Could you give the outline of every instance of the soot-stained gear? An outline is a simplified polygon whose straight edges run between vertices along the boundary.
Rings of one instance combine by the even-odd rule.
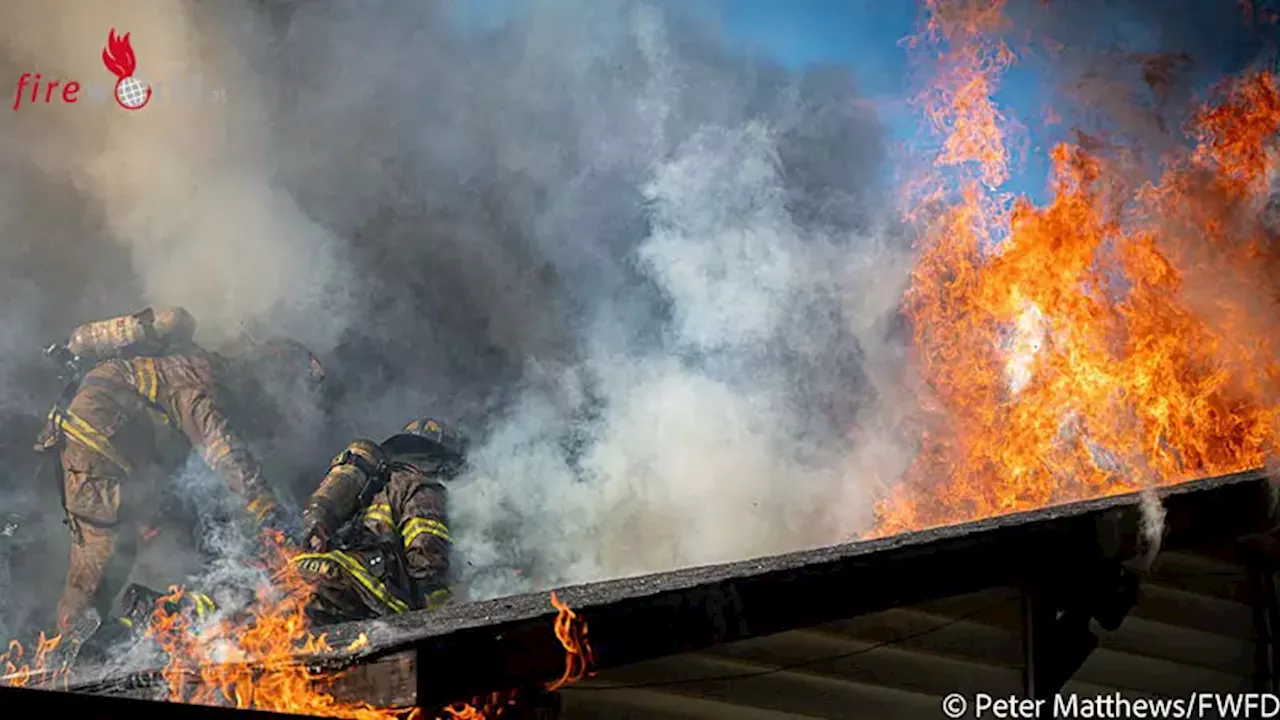
[[[422,418],[409,422],[401,432],[384,441],[381,447],[389,458],[415,462],[424,470],[443,479],[452,479],[465,465],[469,443],[465,435],[442,421],[430,418]]]
[[[145,586],[135,583],[126,588],[121,600],[122,612],[117,619],[120,625],[135,630],[145,630],[154,620],[171,615],[183,615],[190,621],[201,621],[213,617],[218,611],[218,606],[213,597],[205,593],[188,589],[175,597],[161,593]]]
[[[97,363],[74,388],[69,400],[52,408],[35,449],[51,453],[56,450],[62,466],[61,487],[67,520],[73,534],[70,566],[58,610],[60,628],[91,605],[105,616],[110,601],[130,571],[142,526],[155,512],[158,485],[178,472],[193,448],[230,488],[245,498],[247,509],[260,529],[272,527],[281,515],[275,496],[243,439],[234,431],[226,413],[220,373],[226,368],[219,358],[193,345],[158,356],[117,357]],[[104,353],[109,343],[84,341],[83,346]]]
[[[308,615],[317,625],[380,617],[421,608],[425,606],[415,595],[413,581],[407,574],[400,549],[393,542],[366,540],[356,546],[319,552],[303,553],[291,558],[291,562],[312,585],[313,593],[307,608]]]
[[[367,506],[383,488],[389,479],[389,459],[376,442],[361,439],[351,443],[332,459],[328,472],[318,487],[309,498],[303,509],[304,546],[314,549],[323,549],[337,530],[361,508]]]
[[[66,349],[81,360],[90,363],[119,358],[124,359],[149,355],[159,355],[169,351],[189,347],[193,341],[196,325],[194,317],[183,307],[148,308],[133,314],[87,323],[76,328],[71,334],[66,344]]]
[[[335,622],[432,607],[448,602],[451,596],[448,585],[452,545],[446,505],[447,493],[444,485],[464,464],[466,443],[458,433],[439,421],[424,419],[410,423],[405,430],[380,445],[368,440],[355,440],[335,457],[324,479],[308,501],[304,511],[304,546],[311,551],[293,559],[295,564],[318,590],[309,611],[316,622]]]

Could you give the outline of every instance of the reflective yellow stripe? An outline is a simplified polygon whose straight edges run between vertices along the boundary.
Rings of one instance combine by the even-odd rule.
[[[132,628],[134,625],[133,621],[127,617],[120,617],[119,622],[127,627]]]
[[[315,563],[334,563],[363,586],[395,613],[403,613],[409,609],[406,604],[389,593],[383,584],[375,578],[354,558],[341,551],[333,551],[326,553],[305,553],[294,556],[290,562],[294,564],[299,564],[309,569],[314,567]]]
[[[395,524],[392,518],[390,506],[386,504],[371,504],[365,511],[363,515],[363,520],[371,520],[381,522],[393,527]]]
[[[158,373],[154,359],[150,358],[145,358],[140,361],[142,363],[148,379],[148,383],[146,395],[149,402],[156,403],[158,399],[158,388],[159,382]]]
[[[261,524],[268,514],[276,508],[276,504],[271,500],[267,498],[256,498],[247,503],[247,509],[250,514],[253,515],[256,521]]]
[[[407,520],[402,526],[401,530],[404,540],[404,544],[407,548],[415,539],[424,534],[429,534],[451,544],[452,542],[447,526],[437,520],[415,517]]]
[[[132,363],[134,380],[137,392],[149,403],[145,409],[156,421],[169,426],[173,424],[166,412],[158,406],[158,387],[159,383],[158,372],[154,358],[139,358]]]
[[[446,589],[441,589],[433,592],[428,595],[425,600],[425,607],[428,609],[435,609],[447,603],[452,598],[450,590]]]
[[[230,454],[232,449],[227,441],[222,438],[217,438],[208,443],[204,453],[206,462],[210,468],[216,469],[218,463]]]
[[[392,517],[386,514],[366,512],[364,516],[364,520],[378,522],[394,527],[394,523]]]
[[[153,358],[139,358],[133,364],[134,376],[138,391],[142,396],[152,403],[156,402],[158,395],[158,373]]]
[[[148,377],[142,366],[140,361],[136,361],[132,364],[133,378],[135,388],[138,394],[145,398],[148,398]]]
[[[199,593],[191,593],[191,596],[195,603],[197,615],[200,616],[216,611],[216,605],[209,596]]]
[[[111,445],[107,437],[70,411],[56,411],[56,420],[58,427],[74,440],[99,453],[116,464],[127,473],[133,473],[133,467],[119,455]]]

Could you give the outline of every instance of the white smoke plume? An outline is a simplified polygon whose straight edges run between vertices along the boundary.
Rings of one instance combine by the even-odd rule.
[[[451,495],[460,577],[479,596],[765,554],[850,539],[869,528],[875,483],[895,477],[911,457],[897,430],[911,393],[899,383],[904,342],[894,311],[910,267],[904,234],[883,216],[881,131],[845,69],[790,71],[726,46],[715,30],[667,2],[540,0],[511,7],[504,21],[477,28],[456,22],[461,2],[80,2],[54,0],[0,8],[5,71],[114,82],[99,60],[110,27],[130,34],[144,80],[202,86],[200,101],[154,99],[133,114],[106,104],[26,104],[7,116],[3,186],[4,276],[31,278],[30,286],[9,284],[0,372],[33,372],[38,346],[80,322],[154,303],[187,306],[212,342],[247,328],[297,337],[323,356],[344,392],[327,429],[314,417],[296,417],[281,481],[304,493],[342,443],[359,435],[380,440],[420,414],[457,421],[475,438],[474,468]],[[42,414],[48,401],[6,386],[2,400],[15,412]],[[52,517],[58,513],[47,488],[27,494],[16,477],[5,484]],[[56,592],[59,577],[32,583],[32,594]]]
[[[846,284],[868,287],[878,280],[852,262],[874,248],[874,241],[862,238],[854,255],[824,235],[800,228],[787,208],[775,135],[762,123],[747,122],[738,127],[701,129],[654,169],[645,190],[652,218],[651,233],[637,250],[640,259],[672,301],[673,316],[666,342],[653,352],[631,357],[599,344],[589,350],[582,367],[601,386],[605,411],[577,468],[570,468],[538,434],[565,421],[544,406],[526,405],[523,412],[499,422],[500,431],[476,459],[483,490],[465,488],[457,494],[462,524],[505,530],[505,518],[492,518],[493,505],[528,514],[514,532],[537,531],[520,549],[538,548],[556,580],[583,580],[759,556],[857,537],[871,525],[872,487],[852,452],[870,449],[840,442],[829,448],[803,424],[819,408],[794,404],[792,377],[760,354],[765,346],[785,343],[789,352],[825,354],[834,338],[811,334],[795,343],[786,337],[788,329]],[[463,534],[462,557],[487,557],[487,550],[472,546],[483,534]],[[891,307],[861,302],[851,311],[883,314]],[[903,467],[883,463],[877,470],[892,472]],[[866,392],[852,385],[829,392]]]
[[[1143,542],[1144,552],[1144,565],[1149,568],[1159,554],[1165,534],[1166,511],[1160,498],[1153,489],[1143,490],[1140,499],[1140,530]]]

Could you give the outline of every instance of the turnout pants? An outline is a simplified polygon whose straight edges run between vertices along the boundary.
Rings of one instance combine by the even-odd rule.
[[[123,469],[100,454],[76,442],[65,442],[61,450],[63,473],[62,479],[72,539],[69,566],[63,591],[57,607],[58,630],[65,630],[78,614],[91,607],[96,608],[103,617],[108,617],[112,600],[122,588],[133,566],[141,530],[135,510],[134,496],[140,490]]]
[[[317,626],[357,620],[365,620],[408,611],[414,607],[408,581],[394,555],[385,548],[376,546],[349,550],[333,550],[322,553],[305,553],[294,557],[291,562],[311,588],[312,594],[306,609],[308,616]]]

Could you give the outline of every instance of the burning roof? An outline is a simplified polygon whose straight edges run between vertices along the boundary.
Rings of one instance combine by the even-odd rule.
[[[720,641],[777,631],[948,592],[1022,580],[1028,569],[1054,563],[1069,570],[1121,551],[1100,541],[1099,526],[1115,527],[1119,545],[1190,542],[1197,537],[1229,538],[1261,527],[1269,504],[1260,474],[1187,482],[1191,478],[1239,472],[1263,465],[1280,438],[1280,315],[1277,311],[1277,244],[1262,211],[1271,195],[1276,133],[1280,132],[1280,90],[1272,73],[1257,68],[1222,81],[1206,101],[1186,114],[1187,135],[1162,144],[1158,158],[1116,136],[1081,134],[1050,149],[1052,200],[1042,207],[1002,189],[1010,175],[1009,121],[994,99],[1001,76],[1018,58],[1001,0],[927,0],[926,30],[911,43],[935,70],[918,100],[939,141],[931,172],[910,182],[906,216],[918,230],[918,259],[903,306],[915,338],[911,368],[921,390],[920,451],[903,478],[895,478],[878,506],[871,540],[791,555],[569,588],[549,606],[544,595],[509,598],[330,630],[326,637],[311,636],[288,585],[264,589],[252,623],[221,625],[191,641],[177,617],[162,631],[175,662],[162,674],[170,694],[198,702],[226,696],[237,704],[372,718],[389,716],[377,708],[349,706],[316,689],[308,664],[364,662],[411,647],[433,667],[432,684],[418,682],[417,702],[433,706],[526,683],[554,683],[581,675],[589,658],[613,665]],[[1147,86],[1164,98],[1179,65],[1166,57],[1135,57]],[[1163,530],[1143,532],[1143,495],[1130,494],[1168,485]],[[593,627],[590,647],[574,624],[577,612]]]
[[[518,687],[557,687],[591,669],[601,669],[982,589],[1039,582],[1037,573],[1048,567],[1059,582],[1085,584],[1097,563],[1127,559],[1145,550],[1143,494],[1127,494],[892,537],[740,562],[559,589],[553,604],[541,593],[466,604],[329,628],[326,637],[329,650],[293,659],[304,678],[303,667],[340,667],[409,664],[409,669],[396,671],[399,701],[432,708]],[[1270,526],[1270,479],[1257,471],[1181,484],[1159,492],[1166,512],[1161,548],[1173,550],[1220,543]],[[102,679],[72,687],[82,692],[129,694],[164,692],[166,686],[159,671],[131,677]],[[341,681],[328,692],[368,699],[374,685]]]
[[[880,504],[878,534],[888,534],[1256,467],[1275,444],[1280,381],[1275,342],[1280,336],[1271,268],[1280,257],[1259,212],[1270,195],[1270,177],[1280,116],[1280,92],[1271,73],[1257,70],[1221,82],[1205,105],[1192,109],[1186,123],[1191,142],[1152,159],[1119,140],[1058,144],[1050,150],[1052,200],[1044,208],[1000,190],[1010,175],[1009,123],[994,99],[1001,75],[1015,61],[1000,0],[930,1],[926,31],[916,42],[935,56],[936,72],[920,100],[942,143],[935,162],[939,172],[917,182],[919,220],[919,255],[905,307],[915,330],[916,358],[926,392],[927,417],[921,452],[906,476]]]

